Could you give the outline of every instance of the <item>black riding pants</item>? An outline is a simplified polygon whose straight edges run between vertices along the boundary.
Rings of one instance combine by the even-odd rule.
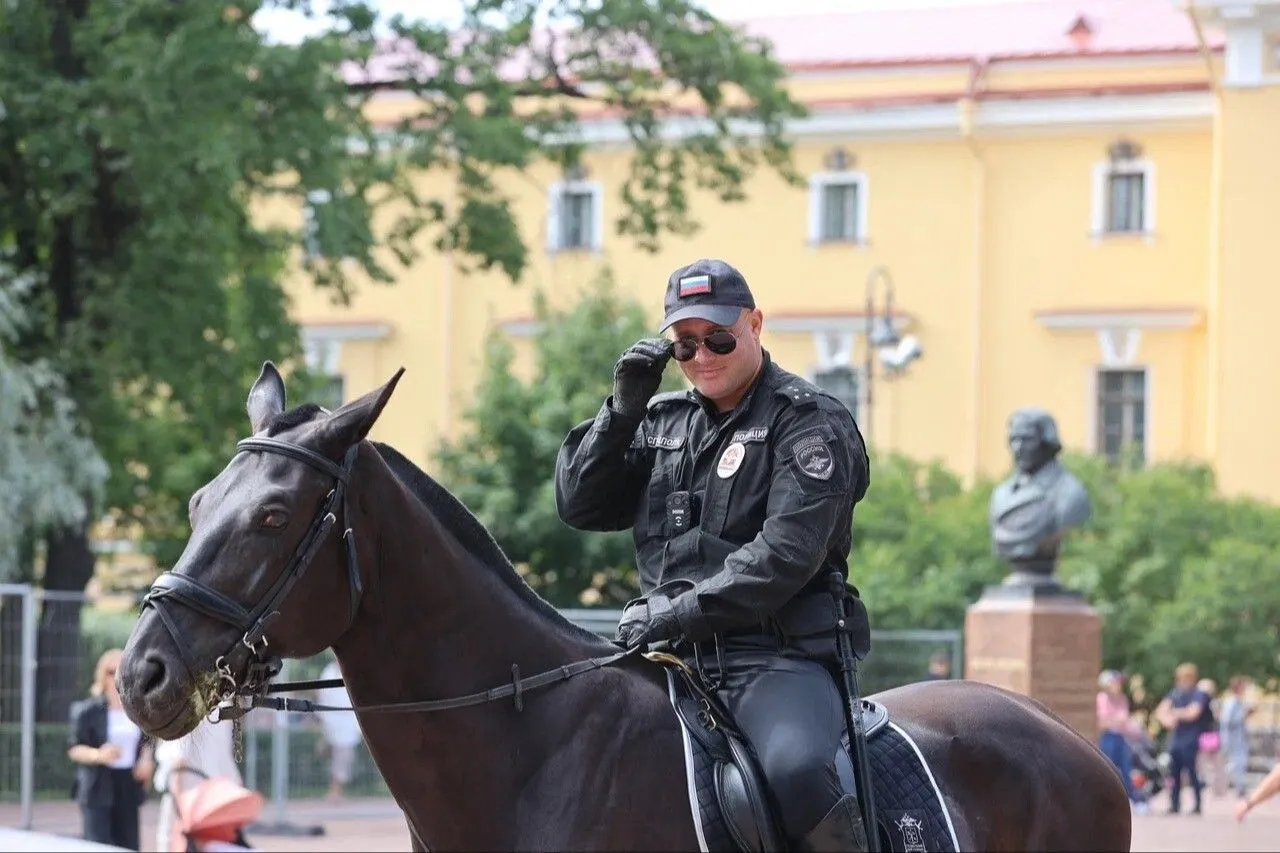
[[[803,839],[832,809],[843,793],[835,761],[846,726],[842,695],[828,667],[804,650],[787,644],[772,636],[730,638],[724,645],[724,682],[718,693],[753,749],[779,810],[785,834],[793,840]],[[702,643],[702,666],[713,680],[721,671],[711,643]],[[834,647],[834,639],[821,642]]]

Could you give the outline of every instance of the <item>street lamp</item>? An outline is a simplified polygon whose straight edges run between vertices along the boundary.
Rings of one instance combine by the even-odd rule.
[[[893,305],[894,297],[894,284],[887,268],[882,265],[877,265],[868,272],[865,289],[865,314],[867,326],[867,341],[864,353],[864,371],[866,413],[863,429],[868,447],[872,446],[874,365],[876,355],[885,369],[884,378],[891,379],[900,374],[914,361],[922,356],[922,349],[918,339],[911,334],[901,338],[894,327]],[[883,313],[878,315],[875,307],[876,284],[882,280],[885,286],[885,299]]]

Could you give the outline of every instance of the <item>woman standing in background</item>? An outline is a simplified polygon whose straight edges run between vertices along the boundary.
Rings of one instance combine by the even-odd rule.
[[[110,649],[98,659],[89,698],[75,703],[71,706],[68,757],[78,765],[73,795],[81,809],[84,839],[140,851],[140,809],[146,797],[145,785],[150,782],[154,768],[149,740],[124,712],[116,686],[115,676],[123,652],[119,649]]]
[[[1249,684],[1248,676],[1236,675],[1229,680],[1228,692],[1222,703],[1220,718],[1221,747],[1226,760],[1226,768],[1231,787],[1241,798],[1247,795],[1246,777],[1249,755],[1247,720],[1255,709],[1246,704],[1244,696]]]
[[[1099,691],[1096,698],[1097,723],[1100,734],[1099,747],[1116,768],[1120,775],[1131,804],[1137,811],[1146,811],[1147,805],[1139,800],[1132,781],[1132,752],[1125,735],[1130,725],[1130,703],[1123,689],[1123,679],[1118,671],[1106,670],[1100,674],[1098,681]]]

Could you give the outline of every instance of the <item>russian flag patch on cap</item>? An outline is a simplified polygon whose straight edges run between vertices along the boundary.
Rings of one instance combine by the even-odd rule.
[[[681,278],[678,282],[679,298],[702,294],[708,294],[712,292],[711,277],[706,274],[700,274]]]

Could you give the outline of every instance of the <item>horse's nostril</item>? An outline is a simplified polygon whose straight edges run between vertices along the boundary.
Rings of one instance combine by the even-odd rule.
[[[145,669],[142,689],[144,694],[153,692],[159,689],[166,679],[166,668],[164,662],[157,656],[148,656],[145,662]]]

